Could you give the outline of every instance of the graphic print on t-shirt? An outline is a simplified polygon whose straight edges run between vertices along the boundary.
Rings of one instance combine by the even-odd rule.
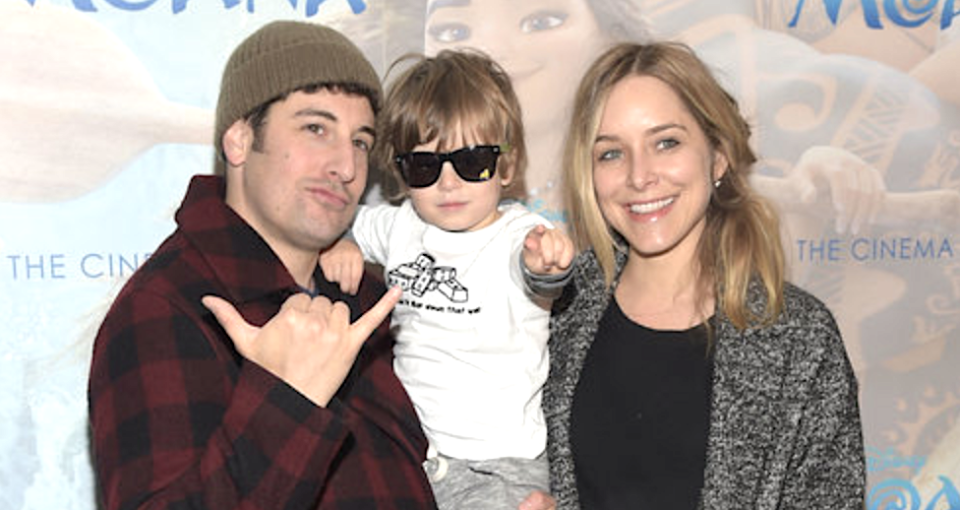
[[[436,290],[453,302],[458,303],[465,303],[468,299],[469,290],[456,279],[456,269],[448,266],[435,266],[435,258],[427,253],[420,253],[415,261],[399,265],[388,273],[388,281],[391,286],[399,286],[405,291],[411,291],[415,297],[421,297],[427,292]]]

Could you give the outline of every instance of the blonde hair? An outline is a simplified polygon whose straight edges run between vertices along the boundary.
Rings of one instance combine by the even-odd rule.
[[[402,64],[411,64],[390,85],[386,94],[385,105],[378,122],[378,141],[374,151],[374,160],[385,172],[384,190],[387,198],[396,199],[405,195],[405,186],[394,162],[396,155],[412,151],[417,145],[439,140],[439,150],[448,150],[464,143],[450,138],[460,127],[462,136],[472,136],[487,143],[505,145],[507,150],[500,156],[497,167],[500,177],[512,179],[502,192],[504,198],[525,199],[524,175],[527,159],[520,104],[508,75],[496,62],[480,51],[470,49],[442,50],[434,58],[412,53],[402,56],[391,66],[391,70]]]
[[[593,148],[607,98],[616,84],[629,76],[651,76],[670,86],[696,120],[711,146],[726,157],[729,165],[706,210],[706,226],[697,249],[698,276],[701,303],[711,290],[717,298],[720,308],[736,327],[742,329],[752,324],[769,322],[781,313],[785,263],[779,232],[779,218],[770,203],[753,191],[747,180],[757,157],[749,146],[750,127],[739,111],[736,101],[721,87],[709,70],[687,45],[670,42],[658,42],[647,44],[622,43],[610,48],[593,63],[584,76],[577,91],[564,156],[565,189],[573,236],[580,248],[593,247],[608,286],[616,279],[616,252],[623,249],[618,234],[612,232],[603,217],[597,202],[593,182]],[[750,310],[747,305],[747,293],[751,280],[758,280],[767,294],[764,310]]]

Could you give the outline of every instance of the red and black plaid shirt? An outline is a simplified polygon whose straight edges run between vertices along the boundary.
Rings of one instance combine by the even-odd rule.
[[[421,465],[427,446],[413,407],[392,370],[392,340],[384,324],[368,341],[339,393],[327,408],[320,408],[263,368],[242,358],[213,316],[200,303],[203,295],[214,294],[230,300],[248,321],[261,326],[276,313],[287,297],[301,290],[267,244],[223,202],[223,181],[213,176],[195,177],[176,216],[178,227],[124,287],[106,317],[96,339],[89,384],[89,400],[96,468],[106,510],[145,508],[196,509],[413,509],[436,508]],[[342,296],[334,286],[317,278],[324,295],[348,302],[355,317],[383,293],[382,286],[362,289],[358,297]]]

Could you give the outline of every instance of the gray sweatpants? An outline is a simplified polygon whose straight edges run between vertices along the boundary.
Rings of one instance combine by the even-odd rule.
[[[549,468],[545,452],[535,459],[505,458],[477,461],[450,458],[441,455],[424,461],[424,468],[429,478],[440,510],[517,510],[520,503],[535,490],[549,492]]]

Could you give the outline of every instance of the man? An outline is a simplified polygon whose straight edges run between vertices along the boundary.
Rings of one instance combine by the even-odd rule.
[[[418,509],[435,507],[421,464],[427,446],[411,403],[391,370],[391,339],[381,324],[399,298],[399,290],[391,290],[371,308],[377,289],[362,288],[358,297],[343,295],[317,271],[317,254],[345,232],[366,183],[368,152],[375,142],[375,116],[382,94],[377,74],[358,49],[340,33],[314,24],[284,21],[265,25],[238,46],[225,67],[216,114],[217,176],[195,176],[176,215],[177,229],[123,288],[104,320],[95,343],[89,385],[89,401],[97,475],[105,508],[299,509],[332,508]]]

